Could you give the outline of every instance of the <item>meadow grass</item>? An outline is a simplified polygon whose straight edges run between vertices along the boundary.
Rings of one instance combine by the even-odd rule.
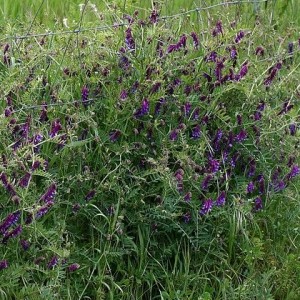
[[[144,25],[135,20],[131,26],[17,40],[13,36],[50,30],[57,31],[124,22],[124,14],[132,15],[138,9],[138,18],[148,20],[154,5],[149,1],[98,1],[96,10],[88,4],[81,13],[77,1],[1,1],[1,51],[0,77],[2,85],[0,129],[1,135],[1,202],[0,299],[7,299],[300,299],[299,238],[299,181],[296,177],[299,154],[299,44],[299,9],[296,1],[269,1],[254,7],[253,3],[217,7]],[[213,5],[216,1],[156,1],[161,15],[170,15],[198,7]],[[188,37],[187,44],[179,46],[179,50],[166,54],[169,46],[180,42],[184,33]],[[208,198],[215,200],[226,191],[226,202],[209,208]],[[5,221],[8,215],[19,211],[22,215],[13,222]],[[196,48],[189,34],[197,32],[200,44]],[[235,75],[231,80],[220,82],[231,68]],[[218,20],[222,21],[222,31],[212,35]],[[213,183],[206,188],[203,183],[211,174]],[[255,191],[246,192],[250,181],[255,183]],[[255,55],[258,46],[263,46],[264,56]],[[245,34],[238,43],[234,41],[241,30]],[[207,61],[214,50],[217,56],[216,61]],[[230,57],[233,47],[239,52],[237,58]],[[19,224],[23,227],[21,233],[13,232]],[[221,128],[223,136],[218,142],[217,135]],[[276,71],[269,85],[265,82]],[[197,136],[197,124],[201,129],[201,136]],[[243,66],[249,67],[243,76]],[[187,192],[191,192],[191,199],[187,200]],[[285,186],[279,187],[279,178]],[[254,167],[254,175],[248,175]]]

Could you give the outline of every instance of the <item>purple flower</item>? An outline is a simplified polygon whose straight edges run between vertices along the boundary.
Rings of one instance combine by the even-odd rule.
[[[223,135],[223,131],[220,129],[218,129],[214,138],[213,143],[214,148],[217,149],[219,148],[219,144],[221,140]]]
[[[257,111],[255,112],[253,117],[255,121],[257,121],[261,120],[262,116],[261,112],[259,111]]]
[[[191,137],[191,138],[196,139],[200,138],[201,134],[201,132],[200,125],[198,124],[192,128]]]
[[[119,138],[121,135],[121,131],[117,129],[112,130],[109,134],[109,138],[111,142],[116,142]]]
[[[5,234],[8,229],[19,220],[21,213],[20,211],[16,211],[16,212],[10,214],[4,219],[0,225],[0,232],[3,234]]]
[[[225,205],[226,198],[226,194],[225,191],[222,191],[218,197],[215,202],[215,205],[220,207],[221,206]]]
[[[202,182],[201,186],[202,190],[207,190],[208,188],[208,186],[210,182],[212,179],[212,175],[207,175]]]
[[[217,60],[217,53],[214,51],[210,52],[208,55],[207,54],[205,58],[206,62],[216,62]]]
[[[223,33],[222,23],[221,20],[218,20],[214,29],[213,30],[212,34],[214,37],[220,34],[224,34]]]
[[[37,214],[36,212],[35,218],[38,219],[45,215],[49,210],[54,203],[53,201],[50,201],[45,204],[45,205],[38,209]]]
[[[293,136],[295,136],[297,129],[297,128],[295,124],[290,124],[289,126],[290,134]]]
[[[155,82],[151,88],[150,92],[151,94],[155,93],[160,89],[161,85],[161,83],[160,82],[156,82],[156,84]]]
[[[135,42],[132,35],[132,31],[130,27],[126,30],[125,35],[125,41],[126,47],[130,50],[134,50],[135,48]]]
[[[82,102],[85,107],[88,105],[88,101],[89,89],[88,90],[87,86],[83,86],[81,93],[82,95]]]
[[[277,192],[284,190],[286,186],[285,182],[282,180],[279,181],[275,183],[274,185],[273,183],[274,187],[274,191]]]
[[[85,195],[85,200],[88,201],[89,201],[95,196],[96,192],[95,190],[91,190],[91,192],[90,190],[86,196]]]
[[[225,66],[224,65],[223,61],[218,61],[216,62],[215,75],[218,81],[221,81],[222,77],[222,71]]]
[[[172,130],[169,136],[170,140],[173,141],[177,140],[179,131],[178,129],[173,129],[175,130]]]
[[[283,104],[282,110],[277,114],[280,115],[285,114],[291,110],[294,106],[295,105],[291,104],[289,99],[287,99]]]
[[[235,43],[240,43],[240,42],[245,35],[244,31],[239,31],[239,34],[238,32],[235,38]]]
[[[201,210],[199,212],[200,215],[206,215],[212,210],[213,204],[213,200],[211,199],[206,199],[203,204]]]
[[[68,266],[68,270],[69,272],[73,272],[79,269],[80,267],[81,266],[77,263],[74,263]]]
[[[8,261],[6,260],[1,260],[0,263],[0,270],[2,270],[8,268]]]
[[[239,143],[242,142],[247,139],[247,132],[245,130],[241,130],[235,137],[235,141]]]
[[[232,60],[236,60],[238,55],[238,53],[235,46],[233,46],[230,50],[230,57]]]
[[[183,106],[183,110],[184,114],[186,117],[189,116],[191,109],[192,106],[190,102],[186,102]]]
[[[265,181],[262,175],[260,175],[258,181],[259,188],[259,192],[260,194],[264,194],[265,190]]]
[[[165,102],[165,99],[164,98],[160,98],[157,102],[155,108],[155,115],[159,114],[161,107]]]
[[[199,118],[200,108],[198,107],[193,111],[192,118],[194,120],[198,120]]]
[[[199,40],[197,35],[194,31],[193,33],[192,31],[191,36],[193,40],[193,44],[195,49],[198,49],[199,44]]]
[[[29,249],[30,245],[30,243],[26,240],[22,239],[21,241],[20,239],[20,243],[24,251],[27,251]]]
[[[4,243],[5,245],[10,238],[14,238],[20,235],[22,231],[22,227],[23,226],[19,225],[18,226],[9,232],[7,232],[5,233],[3,238],[2,241],[3,245]]]
[[[123,100],[127,100],[125,99],[129,96],[128,95],[127,91],[123,89],[120,93],[120,100],[125,101]]]
[[[291,41],[288,45],[288,52],[291,56],[293,53],[294,43],[292,42]]]
[[[32,164],[31,171],[36,171],[34,170],[38,169],[41,164],[41,162],[40,161],[36,161]]]
[[[62,128],[61,124],[59,119],[57,119],[52,122],[50,134],[49,133],[50,138],[52,138],[56,136],[57,136],[58,133]]]
[[[183,214],[182,218],[183,218],[184,223],[189,223],[191,218],[191,214],[188,212],[184,214]]]
[[[47,266],[48,269],[53,269],[58,263],[58,258],[55,254],[55,257],[54,255],[48,263]]]
[[[264,48],[260,46],[256,48],[255,54],[258,56],[263,56],[264,54]]]
[[[280,62],[278,63],[269,70],[269,75],[264,81],[264,85],[269,86],[270,86],[273,81],[275,78],[279,70],[281,69],[282,65]]]
[[[248,71],[248,62],[245,62],[241,67],[241,68],[239,72],[235,77],[236,80],[238,81],[247,75]]]
[[[220,166],[220,162],[218,160],[214,159],[210,159],[209,162],[209,172],[214,173],[216,173],[219,169]]]
[[[29,182],[31,178],[31,174],[28,172],[26,172],[24,176],[23,176],[19,182],[19,186],[23,188],[29,187],[28,186]]]
[[[254,183],[251,181],[250,181],[247,186],[247,193],[252,193],[254,191],[255,187]]]
[[[184,196],[184,201],[186,202],[190,202],[190,201],[192,197],[192,193],[191,192],[187,192]]]
[[[149,18],[151,23],[154,24],[158,22],[159,14],[157,10],[155,9],[153,9]]]
[[[290,172],[287,175],[287,179],[290,180],[300,174],[300,167],[297,165],[293,165],[291,168]]]
[[[141,104],[141,107],[139,109],[138,108],[134,114],[135,117],[138,118],[139,118],[149,113],[149,108],[150,108],[148,99],[144,99]]]
[[[261,197],[257,197],[254,202],[254,205],[253,209],[256,213],[257,212],[263,209],[263,205]]]
[[[51,184],[50,186],[44,194],[40,197],[40,201],[44,201],[46,203],[51,202],[53,201],[56,194],[56,188],[57,188],[55,183]]]
[[[256,163],[254,159],[251,159],[249,168],[248,177],[250,177],[254,176],[256,169]]]
[[[265,103],[266,102],[262,101],[258,104],[257,109],[257,110],[262,111],[264,111],[265,107]]]

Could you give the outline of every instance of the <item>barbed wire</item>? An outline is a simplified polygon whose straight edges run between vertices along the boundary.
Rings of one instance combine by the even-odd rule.
[[[122,23],[117,23],[110,25],[104,25],[84,28],[84,27],[72,30],[59,31],[53,32],[47,32],[32,34],[9,36],[0,39],[0,41],[10,40],[12,39],[17,40],[21,40],[33,38],[59,35],[76,34],[81,33],[89,31],[101,31],[121,27],[125,26],[130,24],[127,22],[120,22]],[[199,7],[186,11],[172,15],[162,16],[157,18],[158,21],[163,21],[171,18],[175,18],[197,12],[208,10],[216,7],[223,6],[232,5],[245,4],[249,3],[250,4],[256,4],[265,3],[270,0],[239,0],[236,1],[223,2],[209,6],[203,7]]]

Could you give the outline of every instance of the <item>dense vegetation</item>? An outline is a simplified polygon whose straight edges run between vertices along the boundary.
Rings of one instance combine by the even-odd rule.
[[[178,0],[166,5],[160,2],[147,6],[138,1],[117,1],[96,6],[88,1],[79,8],[76,2],[53,5],[43,0],[12,22],[25,3],[14,6],[2,0],[0,4],[2,15],[1,61],[0,65],[1,95],[0,234],[0,299],[300,299],[299,236],[299,97],[300,34],[295,1],[265,1],[261,3],[243,2],[204,8],[214,4]]]

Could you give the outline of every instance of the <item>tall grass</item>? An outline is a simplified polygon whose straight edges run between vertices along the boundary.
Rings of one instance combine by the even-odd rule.
[[[152,24],[138,25],[137,19],[132,25],[103,31],[88,31],[76,34],[40,37],[21,40],[2,40],[0,74],[1,82],[1,166],[0,213],[2,241],[0,252],[0,295],[4,299],[300,299],[299,240],[299,178],[288,173],[299,161],[299,95],[298,68],[299,62],[297,5],[295,1],[269,1],[259,7],[248,4],[218,7],[199,13],[195,12]],[[40,32],[50,28],[58,30],[118,22],[124,22],[124,13],[131,14],[140,7],[138,17],[148,22],[153,2],[129,1],[97,2],[97,14],[90,5],[80,12],[77,1],[45,1],[36,15],[40,2],[1,2],[3,36]],[[211,5],[216,1],[158,1],[161,15],[170,15],[196,7]],[[223,75],[232,69],[236,76],[248,61],[249,71],[242,77],[218,84],[216,64],[205,59],[215,50],[218,58],[225,57]],[[12,237],[5,243],[9,230],[4,230],[3,222],[9,213],[21,211],[21,217],[10,228],[22,225],[23,233]],[[223,189],[226,193],[226,203],[203,214],[203,204],[208,198],[217,199]],[[177,51],[166,54],[168,47],[178,42],[184,33],[188,43]],[[269,87],[264,82],[279,61],[283,64]],[[274,176],[278,167],[279,176],[287,186],[280,191]],[[208,173],[213,173],[213,184],[202,189],[203,182]],[[218,20],[222,20],[223,32],[211,37]],[[189,34],[194,30],[199,37],[200,45],[196,48]],[[234,45],[239,53],[236,59],[229,58],[229,48]],[[221,164],[214,172],[208,162],[216,158]],[[223,129],[224,136],[220,145],[216,140],[217,129]],[[252,179],[256,186],[254,192],[246,193],[248,184]],[[201,127],[201,136],[190,136],[197,124]],[[255,54],[258,46],[263,46],[265,53],[262,58]],[[25,186],[20,183],[28,171],[31,180]],[[233,42],[240,30],[247,34],[238,42]],[[192,191],[191,200],[185,200],[186,193],[181,192],[181,183],[185,192]],[[237,137],[243,128],[247,131],[247,138]],[[254,160],[256,168],[253,176],[248,175]],[[258,196],[262,198],[263,208],[254,203]],[[203,77],[203,72],[210,76],[213,85]],[[163,52],[161,58],[157,46],[160,41]],[[167,99],[155,113],[161,98]],[[293,135],[290,128],[293,123],[298,129]],[[145,106],[145,97],[150,101],[149,112]],[[124,31],[132,28],[132,38]],[[235,136],[230,147],[230,132]],[[191,117],[198,109],[199,118]],[[4,47],[8,42],[9,48],[5,54]],[[288,44],[293,41],[292,54]],[[238,152],[239,160],[232,161]],[[238,124],[237,115],[243,118]],[[40,163],[33,169],[34,162]]]

